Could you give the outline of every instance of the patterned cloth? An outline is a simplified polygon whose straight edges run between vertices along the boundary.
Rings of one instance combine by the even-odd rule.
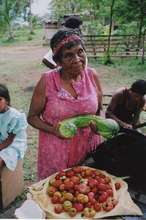
[[[42,117],[42,119],[52,125],[56,125],[61,120],[79,115],[88,114],[96,114],[98,107],[97,92],[97,88],[93,76],[92,70],[89,68],[82,72],[81,79],[77,81],[72,80],[72,85],[74,89],[77,94],[77,98],[75,98],[67,91],[61,87],[60,71],[58,69],[45,73],[42,77],[44,78],[46,85],[46,103],[44,111]],[[39,140],[38,163],[38,174],[40,179],[45,178],[54,173],[60,170],[65,169],[77,164],[84,159],[88,152],[95,149],[98,144],[101,143],[101,137],[93,133],[90,128],[86,128],[82,129],[78,129],[78,133],[74,137],[70,139],[61,139],[54,135],[41,131],[39,133]]]
[[[8,133],[11,133],[16,134],[16,135],[12,143],[8,147],[1,150],[0,151],[0,156],[4,161],[6,165],[10,170],[14,171],[17,165],[17,161],[21,159],[23,159],[27,146],[27,139],[26,132],[27,124],[26,117],[24,113],[21,113],[17,110],[11,107],[6,112],[2,113],[0,113],[0,143],[1,143],[8,137]]]

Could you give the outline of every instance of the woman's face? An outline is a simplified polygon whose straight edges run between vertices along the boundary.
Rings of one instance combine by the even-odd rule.
[[[3,97],[0,96],[0,112],[4,112],[6,109],[8,105],[8,104],[7,100]]]
[[[60,62],[60,67],[61,65],[65,72],[66,71],[71,72],[75,75],[77,75],[81,73],[84,69],[86,65],[86,55],[85,51],[82,46],[82,45],[79,44],[79,45],[74,46],[69,49],[64,48],[62,52],[62,58]]]

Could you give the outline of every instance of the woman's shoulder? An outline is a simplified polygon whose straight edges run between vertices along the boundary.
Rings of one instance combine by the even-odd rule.
[[[55,76],[59,73],[59,68],[58,68],[51,70],[47,71],[42,74],[43,77],[51,78]]]
[[[86,70],[87,74],[91,77],[98,78],[99,76],[99,75],[95,68],[89,67],[87,67]]]
[[[89,74],[96,74],[96,70],[93,68],[89,66],[88,65],[86,69]]]
[[[96,70],[97,69],[95,69],[91,67],[87,67],[86,70],[86,75],[88,75],[88,76],[93,83],[96,82],[100,81],[99,80],[99,75]]]
[[[57,84],[55,83],[58,82],[59,76],[59,68],[56,68],[56,69],[48,71],[48,72],[43,73],[42,77],[41,80],[42,78],[42,83],[44,83],[45,87],[50,89],[55,88],[53,87]]]

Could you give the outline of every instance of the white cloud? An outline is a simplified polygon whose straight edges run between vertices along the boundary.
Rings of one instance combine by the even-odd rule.
[[[32,4],[32,13],[36,15],[42,16],[47,13],[49,12],[49,5],[51,1],[52,0],[34,0]]]

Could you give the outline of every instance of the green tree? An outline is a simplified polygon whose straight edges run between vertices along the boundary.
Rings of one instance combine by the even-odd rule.
[[[14,38],[13,34],[13,30],[12,23],[16,18],[16,17],[20,15],[24,6],[25,2],[25,0],[20,0],[22,1],[16,0],[1,0],[0,3],[0,24],[3,28],[3,30],[8,31],[8,39],[10,40]]]
[[[119,2],[119,3],[116,7],[115,12],[117,20],[121,26],[124,25],[127,27],[127,31],[128,29],[128,25],[129,25],[133,22],[135,22],[137,25],[135,27],[134,33],[137,34],[138,37],[137,44],[138,49],[141,45],[141,42],[144,29],[145,29],[146,23],[146,0],[118,0]]]

